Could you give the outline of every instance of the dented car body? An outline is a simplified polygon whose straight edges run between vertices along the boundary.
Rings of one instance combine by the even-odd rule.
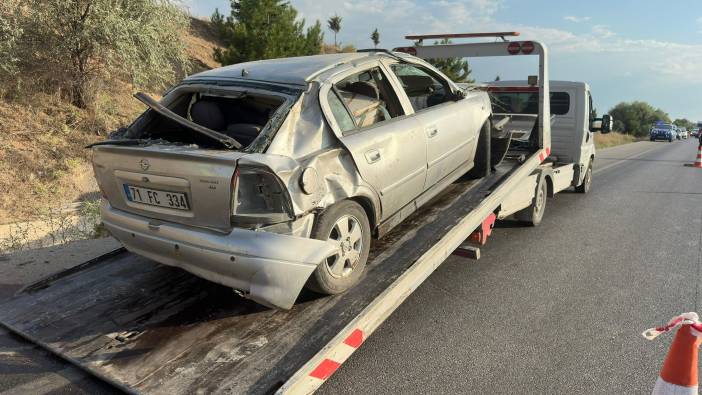
[[[461,89],[424,61],[401,53],[371,52],[268,60],[234,65],[193,75],[166,93],[158,105],[141,98],[150,108],[128,127],[92,147],[94,170],[103,196],[102,215],[105,226],[129,250],[167,265],[177,266],[206,279],[235,289],[267,307],[290,308],[306,283],[313,290],[331,294],[345,291],[361,278],[372,237],[379,237],[473,167],[480,133],[489,133],[491,103],[486,92]]]

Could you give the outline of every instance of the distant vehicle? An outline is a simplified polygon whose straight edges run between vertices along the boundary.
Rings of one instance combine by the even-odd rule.
[[[697,128],[692,128],[690,131],[690,137],[699,137],[699,129]]]
[[[650,141],[662,140],[666,140],[670,142],[677,138],[677,133],[674,125],[666,123],[658,123],[651,127],[650,136]]]
[[[682,139],[687,139],[689,136],[689,134],[686,128],[684,127],[679,127],[679,134]]]

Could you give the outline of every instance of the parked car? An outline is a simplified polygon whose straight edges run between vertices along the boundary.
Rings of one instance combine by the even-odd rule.
[[[651,128],[650,135],[650,141],[662,140],[666,140],[670,142],[677,138],[677,133],[674,125],[666,123],[657,123]]]
[[[262,304],[290,309],[304,284],[318,293],[333,294],[346,291],[362,278],[372,238],[383,234],[473,167],[480,134],[490,134],[491,103],[486,91],[465,91],[427,62],[403,53],[371,52],[311,56],[244,63],[207,71],[187,78],[157,101],[141,93],[136,96],[150,108],[128,127],[113,134],[110,140],[93,145],[94,171],[104,198],[101,211],[105,226],[128,250],[167,265],[178,266],[196,275],[233,288]]]

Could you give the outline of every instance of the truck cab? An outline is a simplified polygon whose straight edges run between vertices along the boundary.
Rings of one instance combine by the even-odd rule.
[[[592,176],[591,172],[596,152],[593,133],[598,132],[607,133],[611,131],[612,120],[609,114],[597,119],[589,84],[583,82],[557,81],[551,80],[550,86],[551,128],[551,149],[548,159],[556,164],[572,163],[574,172],[571,186],[588,189]],[[488,83],[488,90],[491,94],[495,116],[503,115],[515,118],[505,127],[512,135],[512,146],[517,148],[521,145],[527,145],[532,139],[533,121],[526,116],[537,113],[536,103],[538,103],[538,87],[523,80],[514,80],[510,81],[497,81]]]

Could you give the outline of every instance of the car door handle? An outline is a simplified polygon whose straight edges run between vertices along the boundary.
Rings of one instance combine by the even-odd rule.
[[[427,137],[431,138],[435,137],[438,133],[438,128],[434,126],[433,126],[426,128]]]
[[[371,164],[376,162],[380,160],[381,159],[381,155],[379,150],[377,149],[374,149],[370,150],[365,153],[365,157],[368,163]]]

